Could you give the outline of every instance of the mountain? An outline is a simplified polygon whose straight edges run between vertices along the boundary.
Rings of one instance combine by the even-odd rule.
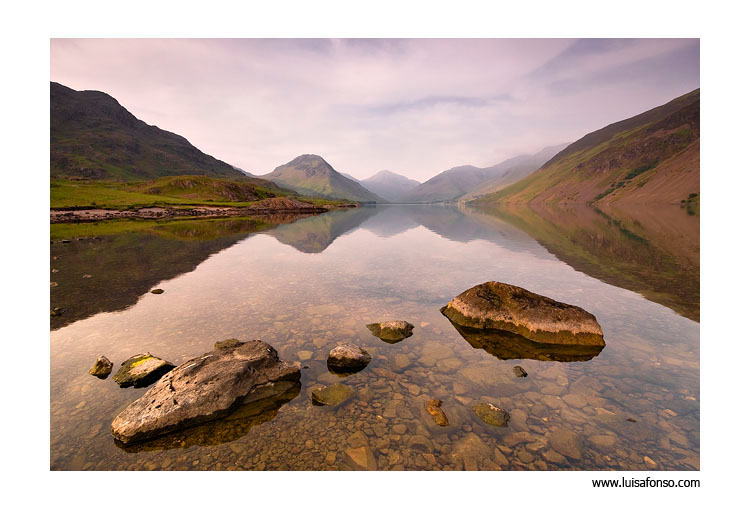
[[[628,119],[610,125],[588,134],[566,148],[531,175],[497,192],[480,198],[477,203],[581,202],[603,204],[652,203],[673,204],[698,202],[699,195],[700,89],[696,89],[663,105]]]
[[[94,91],[76,91],[55,82],[50,82],[50,177],[127,180],[143,180],[172,175],[205,175],[214,177],[241,178],[245,175],[230,165],[203,153],[181,136],[149,125],[133,116],[112,97],[102,92]]]
[[[359,184],[339,173],[331,165],[318,155],[306,154],[300,156],[285,164],[278,167],[268,174],[260,177],[264,179],[269,180],[285,188],[291,189],[300,193],[307,195],[350,200],[364,202],[385,202],[383,198],[369,191]]]
[[[383,170],[365,180],[359,181],[361,185],[370,191],[392,202],[398,202],[406,193],[420,185],[418,181],[406,177],[386,170]]]
[[[451,168],[439,174],[413,189],[403,197],[403,201],[413,203],[449,202],[468,199],[498,190],[526,176],[538,168],[566,145],[545,148],[536,154],[518,156],[489,167],[483,168],[468,165]]]

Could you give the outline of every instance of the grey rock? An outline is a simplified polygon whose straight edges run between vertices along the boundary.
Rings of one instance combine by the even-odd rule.
[[[506,411],[493,405],[494,404],[483,402],[475,404],[472,408],[473,412],[484,422],[490,425],[503,427],[507,427],[510,419],[510,414]]]
[[[217,349],[187,361],[161,378],[153,387],[119,414],[112,423],[112,434],[119,442],[130,443],[145,440],[198,424],[207,422],[226,416],[239,405],[269,398],[268,388],[280,381],[299,381],[301,372],[296,364],[280,360],[275,349],[265,342],[255,340],[229,348]]]
[[[520,366],[514,366],[513,369],[514,374],[518,377],[527,377],[527,372]]]
[[[369,353],[360,347],[350,343],[342,343],[333,348],[329,354],[327,362],[329,369],[338,372],[355,372],[363,369],[372,359]]]

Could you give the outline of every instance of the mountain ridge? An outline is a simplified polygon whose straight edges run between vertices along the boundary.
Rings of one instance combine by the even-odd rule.
[[[696,89],[669,102],[630,118],[611,124],[584,136],[559,153],[534,173],[497,192],[480,197],[476,203],[515,203],[560,202],[605,204],[620,203],[654,203],[677,204],[697,201],[699,196],[700,122],[700,89]]]
[[[167,176],[182,175],[202,175],[235,179],[244,178],[244,173],[226,163],[200,151],[184,137],[148,124],[134,116],[113,97],[101,91],[77,91],[56,82],[50,82],[50,173],[52,178],[131,180],[144,180]]]
[[[336,170],[321,156],[313,154],[303,154],[284,164],[277,167],[271,172],[259,177],[273,182],[281,186],[306,195],[319,196],[328,198],[345,199],[363,202],[387,202],[383,198],[373,193],[358,183],[346,177]]]
[[[420,183],[415,180],[388,170],[382,170],[366,179],[359,181],[361,185],[370,191],[382,197],[391,202],[397,202],[401,200],[405,194],[419,185]]]

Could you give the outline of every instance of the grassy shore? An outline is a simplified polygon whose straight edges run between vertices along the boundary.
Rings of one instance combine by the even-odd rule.
[[[120,182],[116,181],[88,181],[52,180],[50,184],[50,208],[55,209],[75,209],[90,208],[123,210],[150,207],[160,207],[223,206],[244,207],[250,206],[260,200],[273,197],[290,197],[324,207],[331,207],[353,205],[352,201],[299,196],[265,181],[250,179],[246,181],[239,181],[198,176],[179,176],[161,178],[150,181]]]

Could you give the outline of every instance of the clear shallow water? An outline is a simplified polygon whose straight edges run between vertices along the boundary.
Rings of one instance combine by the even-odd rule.
[[[372,449],[378,469],[645,469],[654,465],[659,469],[698,469],[699,461],[699,324],[633,291],[608,284],[568,266],[506,217],[447,207],[391,206],[334,212],[281,225],[234,224],[234,220],[206,223],[175,236],[173,226],[52,245],[53,307],[63,300],[72,323],[53,323],[51,341],[51,469],[350,469],[347,448],[365,445]],[[120,389],[111,379],[99,380],[87,374],[97,355],[106,354],[116,365],[135,353],[147,351],[178,364],[211,349],[216,340],[261,338],[275,347],[283,358],[303,363],[301,386],[288,391],[289,402],[255,416],[238,415],[192,431],[126,449],[116,446],[108,428],[113,418],[146,389]],[[603,329],[607,345],[599,355],[584,363],[502,359],[467,343],[438,309],[465,289],[488,280],[504,281],[594,312]],[[374,357],[367,369],[343,379],[327,372],[326,354],[339,341],[353,341]],[[405,319],[415,324],[414,336],[392,346],[371,335],[365,324],[388,319]],[[355,397],[335,408],[312,406],[309,395],[314,387],[341,381],[355,390]],[[485,425],[470,409],[479,400],[507,409],[512,419],[507,429]],[[423,408],[429,398],[441,398],[450,426],[438,428]],[[159,263],[179,253],[191,263],[177,270],[173,261]],[[529,377],[516,379],[511,367],[521,364]],[[147,293],[155,285],[165,290],[160,296]],[[86,311],[76,316],[76,302]]]

